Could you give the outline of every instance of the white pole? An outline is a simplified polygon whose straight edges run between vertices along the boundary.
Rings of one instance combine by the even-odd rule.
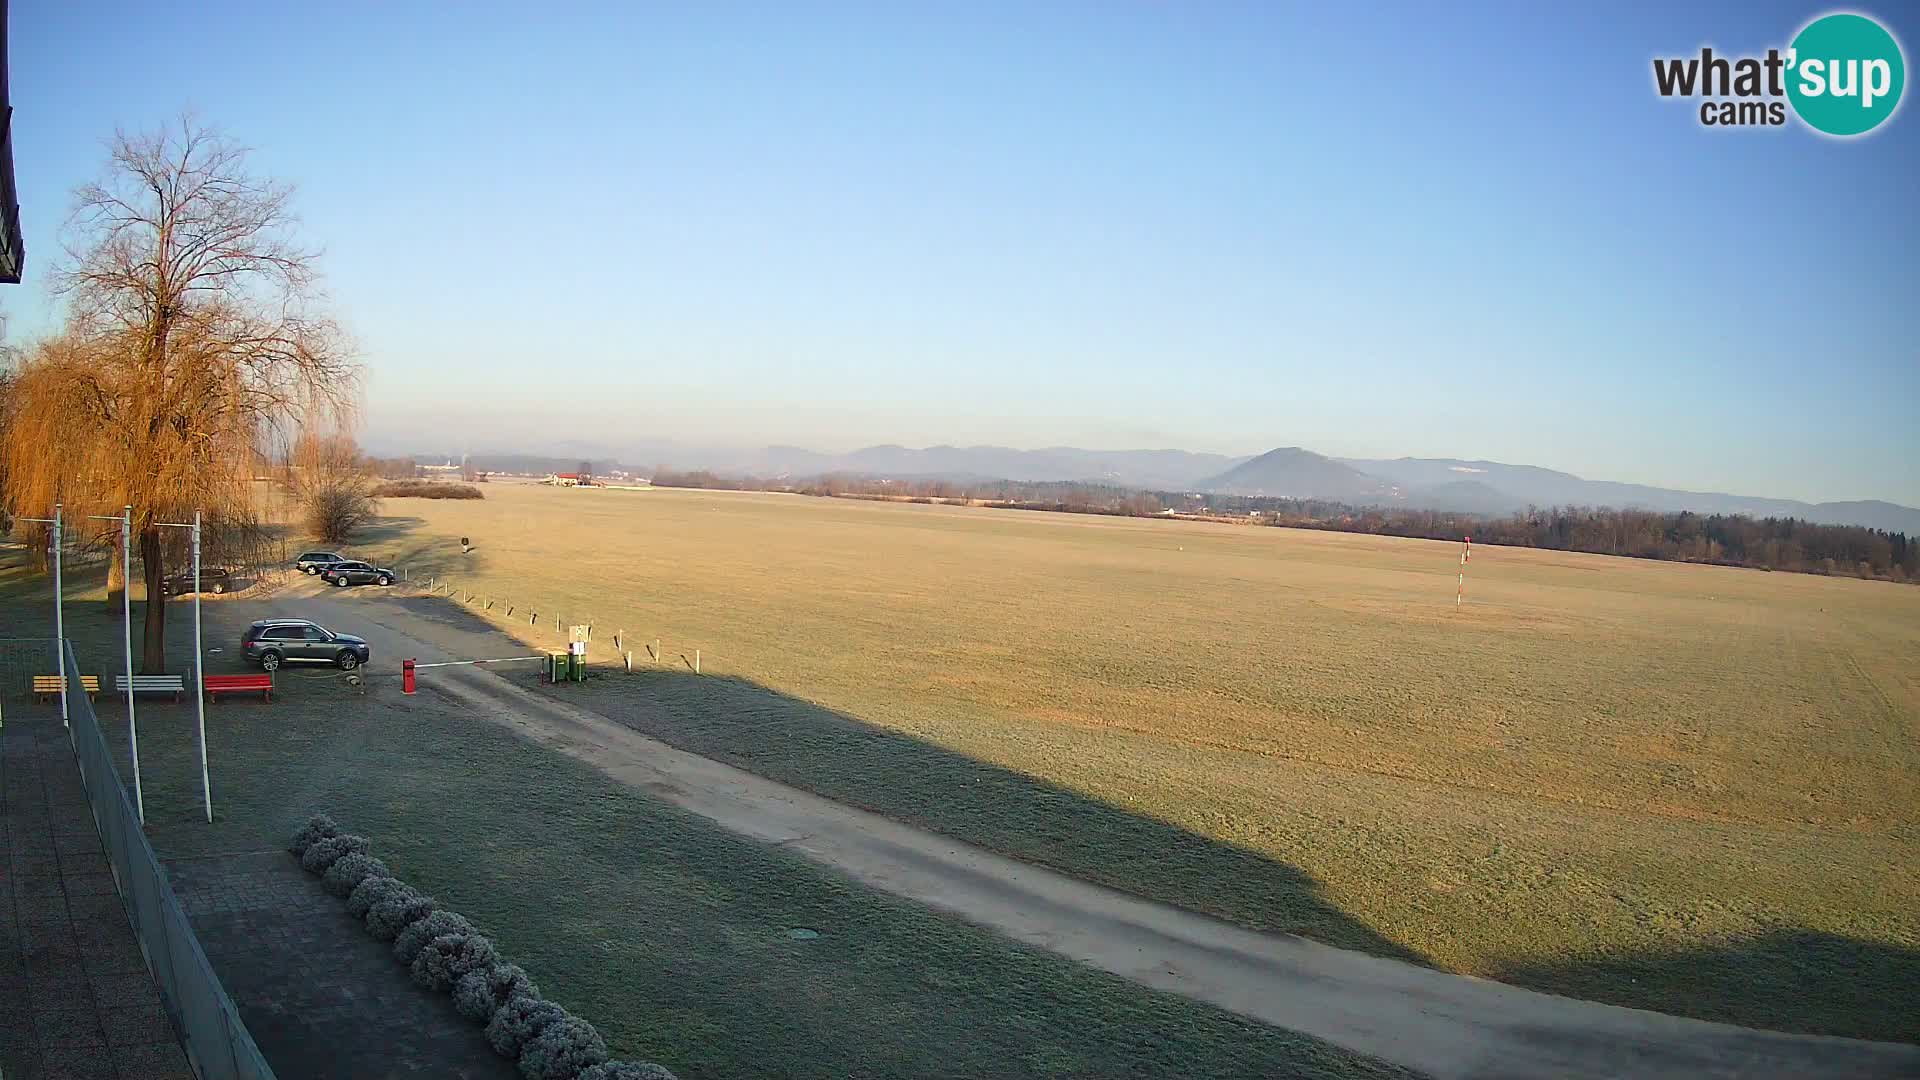
[[[62,540],[62,504],[56,503],[52,533],[53,549],[54,600],[56,623],[56,640],[55,645],[59,675],[63,692],[61,696],[61,714],[64,727],[69,726],[69,718],[66,679],[63,610],[61,556]]]
[[[203,785],[203,798],[207,821],[211,825],[213,817],[204,723],[205,705],[201,608],[201,512],[196,509],[191,537],[194,590],[194,638],[198,748]]]
[[[122,519],[123,560],[123,655],[127,680],[126,699],[129,727],[130,750],[137,811],[140,823],[144,827],[144,807],[137,746],[137,724],[135,712],[131,642],[130,594],[131,590],[131,505],[124,507]],[[150,596],[147,603],[153,603]]]

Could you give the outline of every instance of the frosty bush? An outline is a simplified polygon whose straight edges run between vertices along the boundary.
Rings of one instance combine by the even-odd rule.
[[[424,918],[405,927],[395,938],[394,955],[401,963],[410,967],[424,948],[436,938],[446,935],[477,935],[477,929],[465,918],[451,911],[435,911]]]
[[[494,1012],[514,997],[524,996],[538,998],[539,991],[522,968],[516,965],[497,963],[470,971],[455,982],[453,996],[456,1007],[462,1014],[477,1022],[484,1023],[491,1019]]]
[[[578,1074],[578,1080],[677,1080],[674,1074],[663,1066],[649,1062],[638,1063],[630,1062],[607,1062],[589,1067]]]
[[[520,1070],[528,1080],[575,1080],[584,1069],[607,1062],[608,1054],[603,1038],[591,1024],[571,1015],[564,1015],[545,1026],[522,1046],[519,1062]]]
[[[323,875],[322,883],[326,891],[338,897],[347,897],[361,881],[371,876],[390,877],[390,872],[384,863],[366,854],[349,854],[336,859]]]
[[[512,998],[495,1012],[486,1029],[486,1037],[491,1047],[501,1056],[511,1059],[519,1057],[523,1047],[547,1026],[564,1018],[568,1014],[556,1004],[534,997],[527,996]]]
[[[411,891],[405,884],[390,876],[375,874],[363,878],[347,897],[347,910],[354,918],[364,920],[369,910],[374,903],[401,890]]]
[[[316,814],[309,819],[305,826],[296,833],[289,847],[289,851],[297,856],[302,855],[316,842],[339,835],[340,831],[336,823],[325,814]]]
[[[437,910],[437,902],[430,897],[424,896],[403,885],[401,889],[371,903],[365,918],[365,923],[370,934],[378,940],[391,941],[407,927],[427,918]]]
[[[457,980],[470,973],[487,969],[497,960],[491,941],[479,933],[442,935],[431,940],[420,952],[411,966],[412,979],[419,985],[437,991],[448,991]]]
[[[349,834],[345,834],[315,841],[301,856],[301,865],[309,872],[322,875],[339,859],[350,854],[366,854],[370,849],[370,843],[365,837]]]

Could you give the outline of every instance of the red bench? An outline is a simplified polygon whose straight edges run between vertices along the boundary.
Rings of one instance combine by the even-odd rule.
[[[219,693],[226,693],[258,691],[263,692],[267,701],[271,701],[273,682],[271,674],[206,675],[203,679],[204,687],[209,700],[217,703]]]

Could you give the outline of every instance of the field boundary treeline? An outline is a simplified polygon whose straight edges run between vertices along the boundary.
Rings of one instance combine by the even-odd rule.
[[[414,498],[471,500],[484,498],[484,492],[475,485],[431,480],[388,480],[379,484],[372,493],[375,498]]]
[[[1164,492],[1078,482],[959,481],[832,475],[802,480],[722,476],[711,472],[657,470],[652,481],[658,487],[781,492],[806,495],[1098,515],[1201,520],[1427,539],[1457,540],[1470,533],[1477,543],[1920,584],[1920,537],[1860,526],[1820,524],[1801,519],[1578,506],[1535,507],[1505,515],[1353,505],[1331,500]]]

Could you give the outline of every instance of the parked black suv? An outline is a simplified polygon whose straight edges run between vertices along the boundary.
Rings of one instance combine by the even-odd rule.
[[[200,571],[200,591],[216,594],[223,594],[229,590],[232,573],[228,568],[203,566]],[[194,592],[192,571],[188,570],[169,575],[162,580],[162,594],[167,595],[179,595]]]
[[[373,566],[367,563],[358,561],[340,561],[324,567],[320,570],[320,576],[331,585],[342,587],[359,584],[375,584],[386,586],[393,584],[396,576],[392,570]]]
[[[244,633],[241,646],[244,659],[269,671],[276,670],[283,663],[332,663],[344,670],[352,670],[370,661],[370,648],[364,639],[353,635],[336,634],[311,621],[298,619],[269,619],[253,622]]]

